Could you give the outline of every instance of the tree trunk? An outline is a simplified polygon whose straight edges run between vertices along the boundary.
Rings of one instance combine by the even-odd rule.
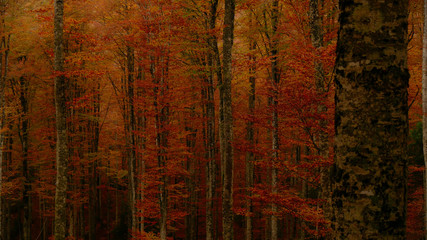
[[[99,144],[100,126],[99,122],[100,106],[100,87],[99,82],[94,89],[95,93],[93,99],[93,109],[89,110],[96,120],[88,120],[88,131],[87,134],[91,135],[89,140],[90,146],[89,153],[93,158],[90,164],[90,175],[89,184],[90,188],[89,205],[89,240],[96,240],[96,224],[97,220],[101,219],[100,215],[101,211],[97,205],[98,199],[101,200],[97,193],[98,179],[97,167],[98,165],[98,150]]]
[[[274,0],[272,7],[271,17],[272,33],[270,37],[271,39],[271,68],[273,91],[272,103],[273,107],[272,125],[272,148],[273,154],[272,158],[271,175],[271,187],[273,196],[278,193],[277,188],[277,164],[279,160],[279,134],[278,101],[279,93],[280,73],[278,65],[278,38],[277,34],[279,15],[279,4],[278,0]],[[277,240],[278,236],[278,231],[277,206],[274,202],[271,205],[272,216],[271,214],[271,240]]]
[[[335,137],[335,162],[331,173],[333,210],[331,220],[334,239],[404,239],[406,235],[405,229],[406,208],[407,162],[408,109],[407,92],[409,74],[407,68],[407,45],[408,1],[359,0],[359,1],[340,1],[340,27],[338,37],[335,84],[336,88]]]
[[[158,163],[160,179],[159,192],[159,197],[160,217],[159,221],[160,235],[161,240],[167,240],[167,218],[168,194],[167,187],[168,179],[166,175],[167,152],[168,140],[167,141],[168,132],[165,127],[168,123],[169,109],[168,104],[165,104],[161,98],[165,96],[167,92],[167,84],[166,80],[168,71],[168,61],[164,60],[164,56],[159,57],[151,57],[151,72],[153,80],[156,85],[154,88],[154,104],[156,116],[155,117],[156,142]],[[159,73],[156,71],[162,71]]]
[[[425,237],[427,240],[427,0],[424,0],[424,16],[423,47],[423,51],[422,74],[422,99],[423,121],[423,148],[425,168],[424,179],[424,191],[425,189],[424,198],[424,205],[425,203],[424,210],[425,212],[424,217],[424,225]]]
[[[29,124],[28,111],[29,113],[27,96],[28,88],[28,83],[25,78],[21,76],[20,79],[20,100],[22,111],[22,119],[20,129],[20,134],[22,148],[23,166],[24,187],[23,194],[24,211],[23,222],[23,232],[24,240],[31,240],[31,202],[30,195],[31,187],[30,176],[30,172],[28,164],[28,143],[29,137],[28,132]]]
[[[57,141],[56,146],[56,166],[57,170],[56,181],[55,208],[55,227],[54,232],[55,240],[65,240],[66,230],[66,218],[67,178],[68,150],[67,141],[66,112],[66,91],[67,87],[63,73],[64,69],[63,29],[64,0],[55,0],[54,29],[54,37],[55,55],[54,68],[56,77],[55,78],[55,96],[56,118]]]
[[[314,61],[315,77],[315,84],[317,93],[322,96],[321,100],[326,100],[324,96],[326,96],[327,89],[325,85],[325,79],[322,62],[318,59],[320,55],[319,51],[323,44],[322,18],[319,14],[319,0],[310,0],[309,11],[311,39],[312,44],[315,49],[316,57]],[[318,135],[315,140],[315,144],[318,154],[324,161],[329,159],[328,140],[328,133],[326,132],[327,124],[327,120],[321,119],[319,122],[320,130]],[[324,167],[320,169],[321,180],[321,188],[318,194],[320,198],[326,200],[323,208],[327,219],[331,209],[330,198],[330,194],[329,167]],[[327,111],[327,106],[322,102],[318,107],[317,112],[324,115]],[[316,225],[316,234],[320,226]],[[320,4],[324,4],[322,0]]]
[[[136,187],[135,183],[136,171],[136,163],[135,140],[135,125],[134,90],[134,51],[132,47],[128,46],[127,49],[127,81],[128,107],[129,121],[128,138],[127,138],[129,150],[128,155],[128,185],[129,197],[130,219],[131,217],[130,226],[131,234],[138,230],[137,226],[136,215]]]
[[[256,67],[254,51],[256,50],[256,44],[252,38],[250,41],[250,63],[249,76],[250,88],[248,104],[249,106],[249,113],[250,119],[247,123],[246,130],[246,136],[249,146],[251,146],[249,151],[246,152],[245,180],[246,194],[246,210],[248,212],[245,218],[246,219],[245,240],[252,240],[253,236],[252,227],[253,207],[251,198],[252,196],[252,190],[254,183],[254,162],[255,160],[254,153],[251,151],[255,147],[254,134],[254,124],[253,120],[255,116],[255,100],[256,82],[255,75]]]
[[[215,117],[214,82],[213,80],[214,76],[214,63],[217,55],[215,49],[217,49],[217,37],[213,35],[208,37],[209,50],[208,55],[209,75],[206,79],[207,83],[206,92],[206,127],[207,125],[205,149],[206,147],[206,157],[208,161],[206,168],[206,186],[207,184],[206,193],[206,240],[214,240],[214,218],[213,214],[214,208],[214,201],[216,181],[215,144],[216,146],[215,137]],[[216,17],[218,2],[218,0],[212,0],[210,7],[210,13],[209,30],[212,31],[216,28]],[[217,71],[220,71],[220,65],[216,64]],[[222,81],[219,78],[218,81]]]
[[[136,137],[135,147],[141,146],[140,153],[136,155],[136,160],[137,168],[136,172],[138,173],[139,178],[137,178],[138,182],[136,184],[137,188],[137,198],[141,204],[144,200],[145,195],[144,194],[144,182],[143,177],[145,172],[144,149],[145,151],[146,138],[143,136]],[[136,121],[136,126],[140,132],[145,134],[147,129],[146,128],[146,110],[143,110],[140,108],[135,109],[136,117],[135,115]],[[138,228],[141,233],[145,231],[144,219],[144,215],[143,209],[137,209],[140,216],[137,218],[138,224]],[[137,80],[142,81],[144,77],[143,68],[139,67],[138,69]],[[137,88],[136,96],[139,100],[146,92],[145,89]]]
[[[196,189],[196,184],[197,176],[196,172],[197,156],[197,152],[195,148],[196,144],[196,139],[197,129],[192,128],[191,125],[187,125],[185,130],[190,133],[187,137],[186,143],[187,147],[192,154],[187,157],[187,165],[186,167],[190,177],[187,178],[188,200],[189,213],[186,217],[186,240],[197,240],[197,197],[198,195]],[[195,116],[195,112],[193,107],[189,114],[193,119]]]
[[[4,204],[2,191],[3,189],[3,162],[4,156],[3,152],[4,146],[4,137],[3,130],[5,122],[5,95],[4,97],[5,89],[5,85],[7,64],[7,60],[3,63],[3,58],[4,54],[0,52],[0,80],[1,78],[0,85],[0,131],[1,129],[0,138],[0,239],[5,239],[5,226],[3,222],[4,218],[3,208]],[[2,22],[1,26],[1,34],[4,35],[5,29],[5,21],[6,1],[2,0],[0,3],[0,17]],[[6,46],[6,40],[3,35],[0,46],[2,51]]]
[[[223,235],[223,240],[233,240],[233,164],[233,149],[232,145],[233,135],[232,97],[231,94],[232,70],[232,49],[234,37],[234,26],[235,4],[235,0],[225,0],[225,8],[223,40],[223,65],[224,77],[220,87],[220,103],[222,110],[222,116],[220,116],[220,142],[221,150],[222,172],[222,180],[223,186],[222,191]]]

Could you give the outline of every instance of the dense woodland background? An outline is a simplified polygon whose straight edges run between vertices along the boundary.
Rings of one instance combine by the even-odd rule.
[[[63,45],[65,57],[64,72],[54,71],[54,3],[50,0],[0,0],[0,90],[3,95],[1,116],[2,122],[1,180],[0,227],[1,239],[49,239],[54,233],[55,187],[56,176],[55,159],[56,134],[55,119],[54,77],[65,76],[68,155],[66,226],[68,239],[126,239],[132,236],[139,239],[218,239],[222,234],[222,184],[227,176],[233,179],[232,209],[234,213],[234,239],[240,239],[319,239],[328,233],[327,206],[326,173],[333,160],[334,90],[333,79],[338,23],[338,0],[241,0],[236,2],[232,59],[231,106],[220,102],[223,75],[227,75],[223,36],[224,24],[224,2],[216,0],[65,0]],[[407,239],[420,239],[423,235],[423,167],[421,107],[423,0],[410,0],[408,62],[411,75],[409,89],[410,116],[409,171]],[[226,134],[218,127],[232,106],[232,137],[231,146],[234,165],[231,172],[225,171],[220,159],[220,134]]]

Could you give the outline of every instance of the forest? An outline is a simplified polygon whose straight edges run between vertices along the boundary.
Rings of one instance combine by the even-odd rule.
[[[104,240],[141,239],[150,240],[243,239],[247,240],[326,239],[427,239],[427,182],[424,156],[427,152],[427,26],[427,1],[415,0],[0,0],[0,240]]]

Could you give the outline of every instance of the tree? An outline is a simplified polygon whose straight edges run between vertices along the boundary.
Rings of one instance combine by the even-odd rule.
[[[233,136],[232,96],[231,95],[232,67],[232,49],[234,37],[234,26],[235,4],[235,0],[225,0],[225,8],[223,40],[223,71],[224,75],[221,83],[220,90],[220,147],[222,167],[222,181],[223,186],[222,190],[223,238],[225,240],[229,240],[233,239],[233,163],[233,148],[232,144]]]
[[[273,89],[272,97],[271,99],[273,111],[272,116],[272,150],[273,154],[272,158],[271,177],[271,184],[272,194],[278,194],[278,188],[277,184],[278,180],[278,171],[277,166],[279,159],[279,122],[278,105],[280,78],[281,78],[280,73],[278,58],[278,35],[277,33],[279,21],[279,0],[274,0],[272,4],[271,15],[271,26],[270,45],[271,67],[271,74]],[[272,213],[271,218],[271,232],[270,234],[271,240],[278,240],[278,226],[277,211],[278,209],[276,203],[273,202],[271,205],[271,209]]]
[[[56,240],[64,240],[66,236],[66,210],[67,188],[67,171],[68,157],[66,113],[66,92],[67,86],[65,81],[65,77],[63,73],[64,69],[64,56],[63,37],[64,19],[63,21],[64,13],[64,0],[56,0],[54,10],[55,11],[54,18],[54,38],[55,52],[54,50],[55,57],[54,61],[55,79],[55,97],[56,119],[57,140],[56,145],[56,167],[57,171],[56,180],[55,207],[55,231],[54,235]]]
[[[216,168],[215,157],[216,153],[215,140],[215,114],[214,83],[214,76],[215,62],[216,64],[216,70],[218,81],[221,81],[222,76],[220,66],[218,48],[217,37],[211,33],[208,37],[207,41],[209,45],[209,50],[207,58],[208,66],[210,67],[208,75],[205,79],[207,86],[205,90],[206,106],[206,138],[205,143],[206,153],[206,157],[208,160],[206,167],[206,239],[210,240],[214,239],[214,202],[216,179]],[[209,8],[209,21],[208,25],[209,31],[213,31],[216,26],[217,11],[218,5],[218,0],[211,0]]]
[[[7,38],[5,32],[5,14],[8,2],[4,0],[0,1],[0,11],[1,25],[0,25],[2,37],[0,46],[4,52],[0,54],[0,130],[4,130],[5,124],[5,83],[7,71],[8,58],[8,54],[9,50],[8,51],[9,42],[10,38]],[[0,133],[0,194],[1,192],[0,201],[0,239],[4,239],[4,233],[3,228],[4,230],[3,215],[4,217],[3,210],[3,163],[4,155],[3,151],[4,145],[4,132]]]
[[[331,218],[333,235],[333,239],[405,239],[406,197],[406,186],[407,170],[406,149],[408,130],[408,114],[407,91],[409,75],[407,68],[407,45],[408,1],[404,0],[400,1],[360,0],[362,1],[340,1],[340,25],[338,37],[335,84],[336,90],[335,131],[335,162],[331,173],[332,189],[332,203],[334,207]]]
[[[250,119],[247,123],[246,130],[246,139],[252,148],[255,144],[254,129],[254,122],[253,120],[255,112],[256,88],[256,81],[255,77],[256,71],[256,59],[254,51],[256,50],[256,45],[255,40],[251,38],[249,41],[249,47],[251,52],[249,58],[249,80],[250,86],[248,103]],[[251,199],[252,195],[252,189],[250,189],[254,187],[254,164],[255,158],[254,154],[251,150],[247,150],[245,158],[245,181],[246,193],[247,197],[245,207],[248,212],[245,218],[246,222],[245,229],[245,240],[252,240],[253,238],[252,216],[253,212],[253,204]],[[250,25],[252,25],[252,21],[250,21]]]
[[[424,12],[423,45],[423,49],[422,56],[423,54],[422,71],[422,114],[423,112],[422,119],[423,130],[422,137],[424,160],[424,164],[426,173],[424,174],[425,178],[424,181],[425,181],[424,185],[425,191],[424,195],[425,201],[424,212],[425,210],[424,224],[426,237],[427,235],[427,174],[426,176],[427,170],[427,16],[427,0],[424,0]]]

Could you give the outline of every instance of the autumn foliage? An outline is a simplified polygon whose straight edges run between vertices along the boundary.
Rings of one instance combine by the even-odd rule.
[[[215,1],[167,0],[66,0],[64,32],[65,70],[67,85],[67,120],[69,159],[67,205],[67,239],[161,239],[162,220],[168,239],[206,239],[206,202],[213,201],[213,222],[215,239],[221,239],[222,226],[221,175],[219,119],[223,40],[224,2],[219,0],[214,20],[215,29],[209,27],[211,3]],[[337,0],[319,1],[323,46],[315,49],[310,38],[309,1],[280,0],[277,31],[272,31],[272,1],[245,0],[237,1],[234,33],[232,90],[234,167],[233,203],[235,239],[245,239],[245,217],[251,216],[253,239],[268,239],[272,215],[278,216],[278,239],[316,239],[329,233],[322,178],[333,160],[334,89],[333,81],[338,15]],[[53,235],[55,183],[55,150],[56,138],[54,96],[54,79],[57,73],[53,70],[53,2],[44,0],[0,0],[0,80],[4,86],[4,106],[2,111],[1,214],[0,239],[23,239],[23,220],[29,221],[29,239],[50,239]],[[411,129],[414,133],[411,147],[416,150],[416,123],[420,122],[422,1],[411,1],[411,41],[409,45],[410,88],[409,93]],[[417,155],[414,149],[408,200],[408,238],[419,239],[423,234],[423,210],[422,161],[416,161]],[[206,199],[209,143],[214,147],[215,179],[213,199]],[[277,61],[281,82],[275,83],[272,76],[272,43],[277,43]],[[246,156],[253,153],[253,187],[246,187]],[[272,149],[272,115],[274,111],[278,116],[278,149]],[[214,106],[214,143],[208,136],[208,103]],[[316,84],[316,63],[321,63],[323,73],[322,92]],[[252,76],[254,80],[255,102],[252,114],[249,104]],[[277,169],[277,192],[272,192],[271,169]],[[319,139],[326,134],[327,156],[322,156]],[[248,123],[252,123],[254,134],[253,143],[247,139]],[[213,89],[213,99],[208,98],[209,86]],[[246,202],[251,199],[252,209],[247,209]],[[272,158],[277,152],[278,162]],[[25,201],[26,191],[30,201]],[[272,212],[272,204],[278,207]]]

